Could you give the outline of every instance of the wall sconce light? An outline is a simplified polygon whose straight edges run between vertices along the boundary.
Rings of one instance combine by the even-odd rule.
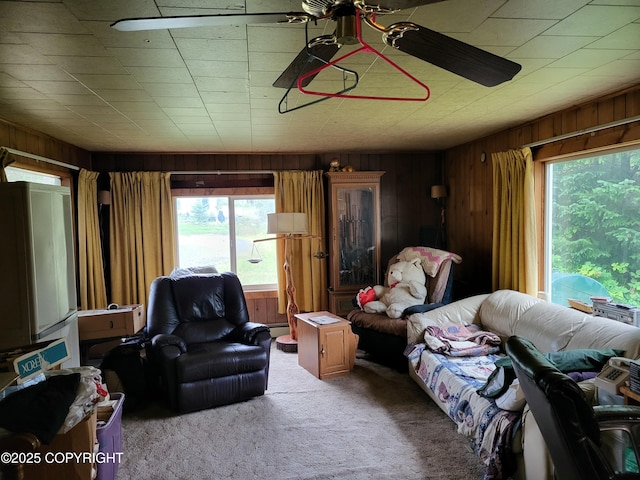
[[[433,185],[431,188],[431,198],[438,199],[445,198],[447,197],[446,186],[444,185]]]
[[[440,215],[440,222],[436,236],[435,243],[436,248],[446,249],[445,219],[445,199],[447,196],[446,185],[433,185],[431,188],[431,198],[436,199],[440,205],[441,210]]]

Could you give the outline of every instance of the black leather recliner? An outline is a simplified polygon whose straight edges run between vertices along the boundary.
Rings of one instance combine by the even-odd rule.
[[[506,351],[511,360],[526,400],[544,438],[554,465],[556,480],[585,480],[640,479],[638,454],[640,438],[640,407],[621,405],[590,406],[581,388],[568,376],[559,371],[530,341],[514,335],[507,340]]]
[[[151,284],[145,334],[147,338],[147,355],[151,371],[159,382],[159,386],[173,411],[188,412],[243,401],[263,394],[267,388],[271,341],[269,329],[266,325],[250,322],[243,290],[236,274],[227,272],[221,274],[193,275],[178,277],[163,276],[155,279]]]

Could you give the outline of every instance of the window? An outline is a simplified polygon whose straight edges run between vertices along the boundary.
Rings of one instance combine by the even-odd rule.
[[[245,289],[274,289],[277,282],[276,241],[254,242],[254,240],[273,237],[267,234],[267,213],[275,212],[275,201],[273,195],[245,195],[243,196],[216,196],[194,197],[179,196],[175,198],[178,241],[178,263],[181,268],[213,265],[219,272],[228,271],[236,272]]]
[[[591,296],[606,296],[617,302],[640,306],[640,206],[640,149],[630,149],[593,156],[546,164],[547,199],[545,217],[546,229],[545,250],[545,286],[552,302],[567,305],[566,298],[572,298],[589,302]]]

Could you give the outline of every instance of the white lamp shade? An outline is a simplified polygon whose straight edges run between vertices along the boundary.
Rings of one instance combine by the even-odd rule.
[[[305,213],[275,213],[271,214],[268,214],[268,234],[305,234],[308,232],[307,227],[307,217]]]

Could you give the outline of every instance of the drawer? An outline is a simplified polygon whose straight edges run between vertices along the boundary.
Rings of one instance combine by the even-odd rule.
[[[134,305],[130,306],[126,306],[113,310],[100,310],[80,311],[78,314],[78,323],[79,337],[80,341],[133,335],[138,332],[144,327],[146,322],[143,305]]]

